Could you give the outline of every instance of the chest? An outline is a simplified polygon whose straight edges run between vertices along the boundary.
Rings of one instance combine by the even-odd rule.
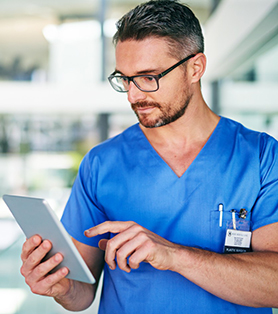
[[[178,177],[181,177],[189,167],[198,155],[199,153],[202,149],[206,142],[202,142],[191,146],[187,148],[179,147],[171,147],[155,146],[154,144],[154,148],[158,154],[164,161],[172,170]]]
[[[134,221],[152,231],[173,242],[185,245],[204,248],[215,251],[222,252],[227,222],[232,219],[231,209],[239,210],[243,208],[247,209],[249,214],[256,201],[260,189],[259,182],[253,177],[251,181],[249,175],[243,176],[241,182],[237,182],[237,177],[242,173],[242,169],[238,169],[227,167],[224,172],[215,164],[211,170],[204,166],[196,168],[190,167],[183,177],[179,178],[162,167],[155,174],[134,168],[126,180],[119,181],[119,176],[113,176],[113,180],[109,180],[109,187],[106,179],[101,190],[98,194],[98,199],[105,210],[105,214],[109,220],[120,221]],[[223,223],[221,228],[219,225],[220,214],[219,210],[219,204],[224,204]]]

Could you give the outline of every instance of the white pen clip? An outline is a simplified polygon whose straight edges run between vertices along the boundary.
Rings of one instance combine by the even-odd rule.
[[[232,217],[233,229],[236,230],[236,215],[235,217],[236,210],[232,210]]]
[[[222,227],[223,219],[223,204],[219,204],[219,227]]]

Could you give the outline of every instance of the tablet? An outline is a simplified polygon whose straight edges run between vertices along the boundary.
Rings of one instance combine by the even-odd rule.
[[[46,239],[52,243],[52,248],[45,258],[45,260],[59,252],[63,255],[64,259],[57,267],[52,270],[53,273],[60,268],[66,266],[69,270],[67,278],[92,284],[95,283],[95,279],[66,231],[64,227],[48,204],[44,199],[30,197],[11,195],[4,195],[3,199],[27,238],[37,234],[41,236],[43,240]]]

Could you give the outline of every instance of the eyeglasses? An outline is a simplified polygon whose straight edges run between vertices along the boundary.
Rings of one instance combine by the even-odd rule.
[[[154,92],[158,90],[159,88],[159,80],[174,69],[190,59],[191,58],[195,56],[197,54],[192,54],[178,62],[177,63],[161,73],[157,75],[142,75],[128,76],[116,75],[116,71],[111,74],[108,78],[108,79],[110,83],[113,88],[114,89],[119,92],[128,92],[129,90],[130,82],[133,82],[137,88],[144,92]]]

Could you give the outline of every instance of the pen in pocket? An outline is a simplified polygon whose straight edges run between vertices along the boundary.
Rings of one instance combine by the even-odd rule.
[[[219,227],[222,227],[223,219],[223,204],[219,204]]]

